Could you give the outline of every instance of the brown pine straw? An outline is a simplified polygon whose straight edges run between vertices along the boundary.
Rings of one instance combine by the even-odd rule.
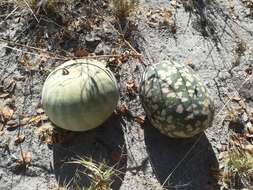
[[[29,54],[40,56],[42,55],[38,54],[39,53],[37,52],[45,54],[43,55],[45,56],[52,59],[61,60],[65,61],[71,59],[79,59],[84,58],[88,59],[97,58],[119,58],[122,56],[124,56],[124,54],[117,54],[99,55],[93,55],[80,57],[72,56],[62,56],[46,50],[39,48],[23,44],[17,42],[9,41],[11,40],[0,39],[0,42],[7,43],[14,46],[17,46],[37,51],[36,53],[28,51],[24,51],[24,50],[6,45],[3,46],[10,49],[11,49],[15,51],[23,52]],[[135,49],[134,53],[136,54],[129,54],[129,56],[140,58],[141,54],[139,54]]]

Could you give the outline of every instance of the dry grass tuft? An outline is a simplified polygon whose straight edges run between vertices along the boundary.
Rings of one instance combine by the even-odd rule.
[[[139,4],[139,0],[111,0],[111,6],[113,10],[114,15],[120,22],[124,22],[131,14],[135,10],[136,10]]]
[[[225,171],[223,174],[223,181],[226,185],[227,183],[228,188],[232,188],[240,186],[251,188],[253,187],[253,156],[244,150],[240,148],[234,148],[230,150],[229,150],[227,155],[226,155],[224,159],[225,167]]]
[[[70,189],[71,181],[70,182],[66,183],[68,182],[65,182],[62,184],[61,185],[58,183],[57,187],[52,190],[70,190],[71,188]]]
[[[96,162],[90,158],[89,159],[81,158],[79,159],[69,163],[72,163],[80,165],[84,168],[84,171],[79,171],[79,173],[84,175],[88,177],[90,180],[90,186],[88,187],[80,187],[76,182],[75,187],[75,189],[80,190],[84,190],[82,189],[89,190],[107,190],[111,189],[111,186],[114,181],[113,182],[113,178],[116,176],[117,177],[121,172],[117,170],[113,167],[108,166],[105,161],[103,161],[99,163]],[[77,172],[76,176],[77,175],[79,177]]]
[[[33,17],[39,22],[41,16],[45,15],[52,18],[57,17],[59,17],[61,14],[61,10],[69,1],[69,5],[71,3],[70,0],[9,0],[11,1],[23,10],[27,10],[32,13]]]
[[[253,128],[253,124],[252,120],[253,114],[253,109],[247,105],[245,101],[239,96],[230,97],[230,103],[227,107],[227,116],[224,122],[227,121],[228,123],[228,144],[223,146],[219,149],[220,155],[219,153],[220,166],[215,175],[216,175],[220,183],[220,185],[226,189],[253,189]],[[247,79],[246,77],[245,81],[246,83]]]

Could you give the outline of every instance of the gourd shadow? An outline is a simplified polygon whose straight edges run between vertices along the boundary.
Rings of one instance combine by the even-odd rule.
[[[97,128],[86,132],[78,133],[71,142],[67,145],[55,144],[53,147],[53,157],[54,171],[56,179],[61,186],[69,185],[70,189],[77,189],[77,187],[83,188],[84,187],[89,187],[91,183],[91,180],[85,172],[89,173],[90,171],[83,166],[71,162],[75,160],[80,160],[80,158],[84,159],[88,162],[91,158],[93,163],[94,163],[98,166],[103,163],[109,168],[101,171],[107,171],[111,168],[113,168],[112,183],[110,187],[113,189],[119,189],[123,180],[125,173],[127,160],[125,154],[126,150],[124,144],[124,138],[120,120],[118,116],[113,115],[101,126]]]
[[[160,183],[164,188],[173,189],[181,189],[185,190],[191,189],[195,190],[212,189],[219,189],[217,182],[212,174],[212,169],[218,169],[218,162],[216,158],[215,154],[207,138],[204,133],[200,134],[200,135],[193,138],[187,139],[173,139],[161,134],[156,128],[152,127],[148,121],[145,121],[144,128],[145,144],[146,142],[147,151],[149,155],[152,167],[156,176]]]

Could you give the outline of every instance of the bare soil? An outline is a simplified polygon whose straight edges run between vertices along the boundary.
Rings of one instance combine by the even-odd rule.
[[[0,123],[0,189],[7,190],[14,190],[57,189],[58,184],[67,184],[81,167],[67,162],[81,156],[90,157],[97,161],[106,160],[108,165],[114,166],[122,172],[115,178],[111,189],[153,190],[162,187],[172,189],[213,190],[222,188],[218,183],[211,171],[219,166],[219,147],[228,145],[228,130],[227,125],[224,121],[227,115],[227,109],[232,103],[230,97],[239,96],[246,102],[246,109],[251,109],[253,105],[253,81],[252,77],[253,49],[253,10],[240,0],[229,1],[209,0],[188,1],[142,0],[134,15],[129,18],[129,22],[120,25],[115,19],[112,12],[105,1],[100,0],[92,1],[75,1],[67,7],[62,5],[56,14],[44,13],[38,14],[39,23],[28,9],[17,8],[17,5],[6,2],[0,2],[0,108],[7,107],[15,112]],[[58,130],[53,140],[47,143],[40,139],[36,132],[48,119],[40,108],[41,91],[43,83],[50,71],[66,60],[94,55],[99,59],[107,61],[109,66],[117,78],[120,90],[119,109],[99,128],[83,133],[76,133]],[[190,65],[204,81],[214,99],[216,111],[213,127],[193,139],[179,140],[171,139],[161,134],[154,128],[150,126],[147,120],[143,121],[145,114],[138,96],[138,85],[142,74],[146,66],[165,59],[170,59]],[[28,152],[32,155],[26,166],[19,163],[22,154]],[[82,176],[76,183],[86,186],[89,182],[87,177]],[[17,143],[17,135],[24,135],[24,142]],[[102,55],[121,55],[118,57],[107,57]],[[24,118],[28,118],[29,122],[25,122]]]

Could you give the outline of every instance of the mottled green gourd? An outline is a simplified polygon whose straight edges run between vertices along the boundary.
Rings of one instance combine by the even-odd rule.
[[[71,60],[59,66],[49,75],[44,84],[42,92],[42,104],[45,111],[51,121],[59,127],[73,131],[86,131],[97,127],[103,123],[112,113],[116,106],[119,98],[119,94],[117,84],[113,73],[107,68],[106,68],[104,63],[94,60],[78,59],[80,60]]]
[[[162,61],[161,63],[148,67],[145,71],[140,86],[140,96],[142,104],[148,118],[153,126],[157,128],[162,133],[173,138],[185,138],[192,137],[211,126],[214,114],[214,105],[212,100],[209,95],[207,90],[203,83],[189,66],[185,64],[168,61]]]

